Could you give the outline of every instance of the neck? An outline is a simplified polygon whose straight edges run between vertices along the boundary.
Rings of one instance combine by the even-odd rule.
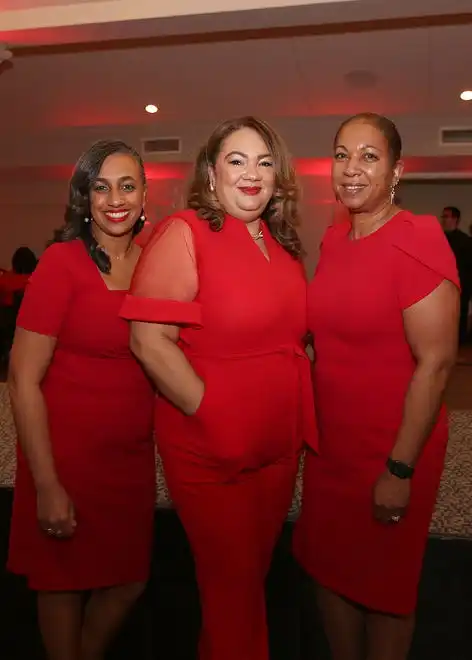
[[[350,219],[352,227],[352,237],[356,239],[364,237],[372,233],[392,218],[399,209],[388,201],[376,210],[372,212],[350,213]]]
[[[258,219],[250,221],[251,222],[246,222],[246,226],[249,232],[252,236],[255,236],[260,232],[261,228],[261,222],[259,217]]]
[[[122,257],[127,253],[131,246],[133,237],[131,232],[123,236],[115,237],[107,235],[101,232],[93,232],[94,237],[101,248],[103,248],[110,257]]]

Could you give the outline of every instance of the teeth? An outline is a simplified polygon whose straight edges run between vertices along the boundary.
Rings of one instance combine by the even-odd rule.
[[[123,211],[123,212],[107,213],[107,215],[113,218],[121,218],[126,216],[129,212],[127,211]]]

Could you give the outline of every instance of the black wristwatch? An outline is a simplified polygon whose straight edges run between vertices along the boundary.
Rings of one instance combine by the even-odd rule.
[[[393,459],[389,457],[386,462],[386,466],[389,472],[394,476],[400,479],[411,479],[414,474],[414,468],[407,464],[397,460],[393,460]]]

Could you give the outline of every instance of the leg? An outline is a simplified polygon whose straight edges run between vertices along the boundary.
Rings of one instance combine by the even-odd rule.
[[[80,641],[82,621],[82,594],[78,592],[38,592],[38,620],[45,649],[49,660],[80,660]]]
[[[367,617],[367,643],[368,651],[367,660],[407,660],[415,625],[415,619],[414,614],[407,617],[402,617],[377,613],[369,613]]]
[[[317,588],[317,599],[323,625],[329,644],[333,660],[365,660],[365,613],[360,607],[348,601],[331,591],[322,587]]]
[[[145,585],[141,583],[134,583],[107,588],[94,591],[85,609],[81,643],[81,660],[103,660],[106,649],[118,631],[126,616],[144,590]]]
[[[202,628],[199,660],[268,660],[268,646],[265,601],[265,579],[269,569],[272,551],[289,507],[296,471],[296,458],[287,466],[270,466],[240,476],[237,481],[229,483],[188,483],[175,479],[171,469],[166,471],[170,492],[189,539],[194,555],[202,609]]]

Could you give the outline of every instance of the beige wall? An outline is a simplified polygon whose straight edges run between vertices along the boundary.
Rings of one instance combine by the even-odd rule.
[[[67,193],[67,181],[19,181],[0,184],[0,267],[9,267],[10,258],[15,249],[22,245],[27,245],[40,254],[51,237],[54,229],[61,225]],[[313,272],[318,253],[318,246],[325,228],[332,216],[333,209],[329,177],[305,176],[301,180],[303,190],[302,209],[302,225],[300,232],[307,254],[306,260],[309,273]],[[180,179],[164,179],[149,181],[147,213],[149,218],[153,223],[180,206],[187,181]]]
[[[444,180],[440,181],[404,181],[401,185],[399,191],[402,206],[418,214],[431,214],[439,217],[443,208],[450,205],[458,207],[461,211],[462,215],[460,228],[467,232],[472,220],[472,180],[453,181]]]

